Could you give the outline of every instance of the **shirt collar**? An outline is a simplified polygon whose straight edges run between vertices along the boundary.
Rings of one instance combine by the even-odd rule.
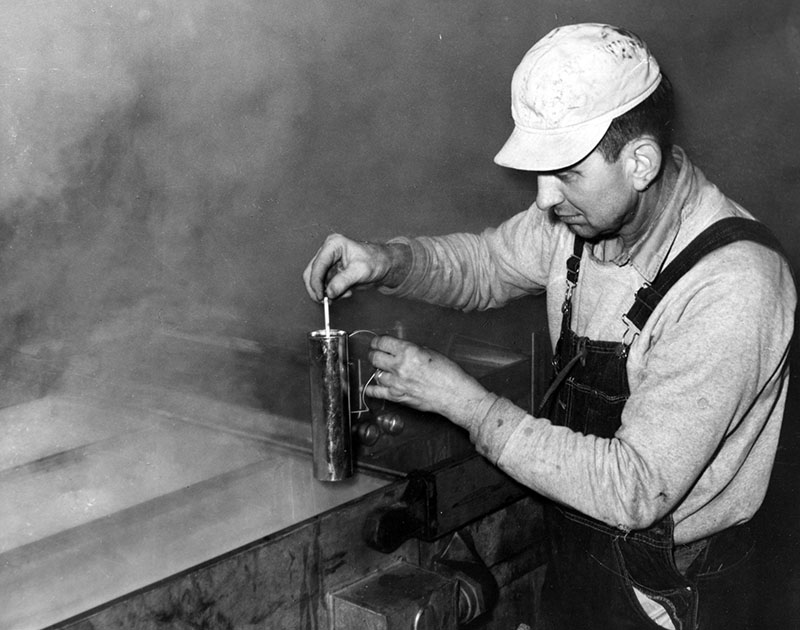
[[[681,211],[693,188],[693,169],[683,150],[676,146],[672,154],[679,171],[673,186],[667,188],[661,192],[654,215],[655,219],[646,233],[630,250],[621,250],[621,239],[615,239],[614,243],[606,241],[598,243],[594,249],[595,255],[602,259],[608,260],[620,266],[631,264],[642,276],[645,281],[652,282],[662,267],[674,243],[681,225]]]

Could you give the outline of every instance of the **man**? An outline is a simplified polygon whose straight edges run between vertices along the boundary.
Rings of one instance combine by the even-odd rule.
[[[790,269],[767,231],[708,181],[680,148],[671,146],[672,95],[670,85],[644,43],[634,34],[608,25],[580,24],[554,29],[525,55],[512,80],[513,133],[495,160],[499,165],[536,172],[538,188],[534,206],[483,234],[393,240],[385,244],[356,242],[339,235],[329,236],[303,273],[307,289],[315,300],[340,297],[359,285],[373,285],[385,292],[464,309],[495,308],[523,295],[545,289],[556,370],[544,406],[530,413],[488,391],[444,356],[388,336],[374,340],[370,357],[377,371],[367,394],[439,413],[468,430],[479,451],[514,478],[553,501],[546,509],[550,555],[543,594],[544,628],[733,628],[746,622],[745,598],[730,593],[753,546],[745,524],[763,501],[776,449],[786,394],[787,362],[796,296]]]

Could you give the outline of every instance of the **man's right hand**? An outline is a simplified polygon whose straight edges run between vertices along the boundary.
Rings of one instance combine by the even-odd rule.
[[[330,234],[304,270],[303,278],[309,296],[319,302],[326,296],[331,299],[350,296],[353,288],[383,284],[387,284],[396,277],[403,278],[410,267],[410,251],[406,245],[382,244],[355,241],[339,234]]]

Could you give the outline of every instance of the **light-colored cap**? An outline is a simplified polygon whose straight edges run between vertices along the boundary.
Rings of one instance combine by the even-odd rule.
[[[656,89],[661,79],[660,67],[643,41],[628,31],[610,25],[589,23],[564,26],[554,29],[528,51],[516,69],[511,84],[512,111],[515,127],[511,135],[494,160],[499,165],[521,170],[536,171],[550,171],[562,169],[582,160],[596,147],[607,131],[612,120],[642,102]]]

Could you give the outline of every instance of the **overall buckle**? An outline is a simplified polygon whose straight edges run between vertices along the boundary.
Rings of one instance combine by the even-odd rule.
[[[640,334],[641,332],[629,318],[627,314],[622,316],[622,321],[626,326],[626,330],[622,338],[622,343],[625,348],[624,354],[627,355],[627,350],[633,343]]]

